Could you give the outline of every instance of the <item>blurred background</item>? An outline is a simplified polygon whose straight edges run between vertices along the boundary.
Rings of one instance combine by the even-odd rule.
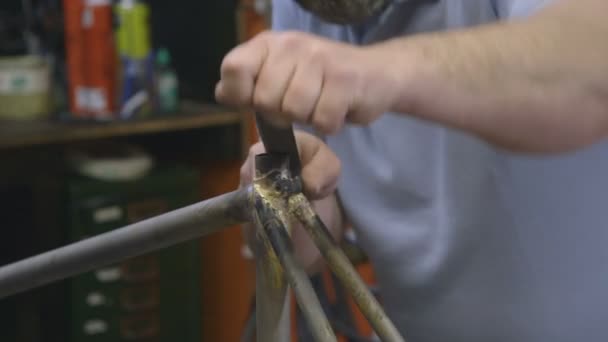
[[[249,145],[257,139],[250,114],[219,106],[212,97],[222,58],[231,48],[266,28],[271,10],[270,0],[1,0],[0,5],[0,167],[0,266],[8,263],[156,215],[235,189],[238,184],[238,170]],[[156,342],[245,341],[252,322],[254,283],[253,265],[243,243],[239,227],[232,227],[212,236],[190,242],[5,299],[0,300],[0,342]],[[371,331],[327,272],[313,279],[326,309],[341,332],[341,341],[372,341]],[[311,340],[293,309],[293,341]],[[363,262],[359,268],[363,276],[373,285],[372,269]]]

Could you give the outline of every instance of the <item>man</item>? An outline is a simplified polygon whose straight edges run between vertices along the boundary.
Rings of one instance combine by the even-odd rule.
[[[217,99],[229,104],[252,107],[263,112],[278,125],[293,123],[312,125],[323,140],[302,131],[296,134],[304,165],[303,174],[306,192],[317,201],[316,207],[337,237],[346,224],[353,226],[378,275],[384,307],[407,339],[414,342],[457,341],[477,342],[608,341],[608,144],[602,141],[608,134],[608,4],[603,0],[492,0],[399,1],[362,24],[345,26],[329,24],[302,9],[292,0],[274,1],[274,29],[238,47],[226,57],[217,89]],[[318,259],[309,241],[298,232],[296,236],[301,260],[312,269]],[[242,169],[243,182],[251,181],[251,157]],[[252,147],[252,153],[261,152],[260,145]]]

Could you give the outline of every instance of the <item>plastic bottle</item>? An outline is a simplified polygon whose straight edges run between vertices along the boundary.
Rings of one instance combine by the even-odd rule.
[[[176,74],[171,65],[171,57],[169,52],[166,48],[162,48],[157,52],[156,61],[156,81],[157,89],[156,89],[159,108],[160,113],[174,113],[177,111],[179,99],[178,90],[178,79]]]

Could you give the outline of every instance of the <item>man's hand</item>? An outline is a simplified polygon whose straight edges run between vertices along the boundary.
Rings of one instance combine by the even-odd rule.
[[[565,0],[550,2],[536,14],[521,20],[507,21],[444,32],[427,32],[395,38],[363,47],[342,44],[302,33],[265,33],[238,47],[227,56],[222,66],[222,78],[217,87],[217,99],[227,104],[253,107],[277,122],[296,122],[310,123],[323,133],[335,133],[346,121],[362,124],[369,123],[385,112],[401,113],[468,132],[504,149],[536,153],[561,153],[585,147],[608,138],[608,52],[608,22],[605,18],[608,0]]]
[[[304,191],[312,201],[315,209],[334,237],[338,240],[342,232],[342,215],[336,198],[335,191],[340,171],[340,162],[336,156],[321,140],[314,136],[303,132],[295,131],[296,139],[303,167],[302,176]],[[305,269],[310,273],[314,273],[320,269],[321,261],[320,254],[307,234],[303,229],[298,226],[292,234],[296,255]],[[253,182],[255,155],[265,152],[262,143],[257,143],[250,148],[249,155],[241,169],[241,186],[245,186]],[[250,242],[252,230],[248,224],[244,231]]]
[[[336,155],[320,139],[313,135],[300,131],[296,131],[295,136],[302,165],[302,178],[304,193],[312,200],[325,198],[335,190],[340,172],[341,168],[340,162]],[[250,184],[253,180],[255,168],[254,162],[255,156],[265,152],[262,142],[258,142],[251,147],[247,158],[240,171],[241,181],[241,185]]]
[[[396,75],[387,68],[391,61],[374,49],[353,46],[324,39],[304,33],[288,32],[267,32],[259,35],[248,42],[236,48],[225,57],[221,70],[221,79],[216,88],[217,101],[232,105],[253,108],[267,115],[268,119],[279,125],[285,125],[295,122],[312,124],[319,131],[326,134],[336,133],[347,121],[359,124],[366,124],[371,122],[391,107],[396,100]]]

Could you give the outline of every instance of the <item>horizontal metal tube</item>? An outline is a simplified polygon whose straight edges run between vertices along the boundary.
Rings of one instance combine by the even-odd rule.
[[[247,221],[251,211],[249,194],[252,188],[246,188],[216,197],[106,233],[59,248],[0,268],[0,298],[2,298],[108,265],[217,232],[223,228]]]

